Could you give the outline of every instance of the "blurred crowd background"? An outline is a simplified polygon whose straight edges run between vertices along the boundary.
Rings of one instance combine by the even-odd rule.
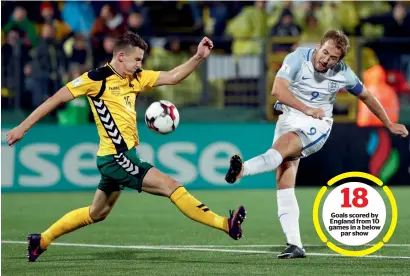
[[[17,122],[54,93],[64,84],[93,68],[101,66],[110,61],[115,37],[128,30],[138,33],[149,43],[149,49],[145,55],[144,68],[155,70],[169,70],[190,58],[195,53],[197,44],[204,35],[209,36],[214,42],[215,48],[210,58],[193,74],[177,86],[161,87],[141,93],[137,101],[140,108],[157,99],[167,99],[177,105],[185,121],[263,121],[276,119],[272,106],[275,100],[270,95],[272,81],[285,56],[298,46],[315,47],[327,29],[336,28],[344,30],[351,40],[352,48],[345,60],[372,90],[387,108],[392,119],[406,123],[410,123],[410,1],[399,2],[393,1],[378,2],[360,1],[287,1],[279,2],[249,1],[211,2],[199,1],[56,1],[19,2],[1,1],[2,45],[2,122]],[[356,98],[341,90],[335,109],[335,122],[356,122],[363,126],[377,124],[358,103]],[[53,115],[46,119],[63,125],[88,123],[92,120],[86,99],[79,98],[58,109]]]

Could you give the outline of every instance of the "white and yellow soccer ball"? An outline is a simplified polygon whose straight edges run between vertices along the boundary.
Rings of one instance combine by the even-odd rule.
[[[152,103],[147,109],[145,113],[145,122],[149,129],[156,133],[163,134],[167,134],[172,132],[178,127],[180,119],[179,113],[175,105],[168,101],[164,100],[160,100]]]

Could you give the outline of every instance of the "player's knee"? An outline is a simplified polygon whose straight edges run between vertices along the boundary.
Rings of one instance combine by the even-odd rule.
[[[171,177],[167,184],[164,190],[165,196],[169,197],[177,188],[181,186],[181,184],[177,181],[172,178]]]
[[[102,208],[93,208],[93,206],[90,207],[90,216],[93,220],[95,222],[100,222],[106,219],[108,216],[111,210],[111,207],[107,205]]]
[[[179,187],[181,186],[180,183],[168,175],[165,174],[154,168],[149,170],[143,181],[142,186],[142,191],[152,194],[161,196],[168,197]]]
[[[288,160],[290,158],[299,157],[301,154],[302,146],[303,148],[302,143],[299,136],[296,132],[290,131],[282,136],[276,141],[272,147],[274,149],[278,151],[282,156],[284,160]]]
[[[158,182],[161,183],[159,188],[161,192],[160,192],[162,196],[164,196],[169,197],[181,184],[169,175],[162,175],[164,176],[162,180],[162,181]]]

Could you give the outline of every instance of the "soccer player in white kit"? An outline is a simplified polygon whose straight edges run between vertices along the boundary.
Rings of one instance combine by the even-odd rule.
[[[349,50],[349,41],[346,35],[340,30],[329,30],[316,48],[298,48],[286,57],[281,68],[277,74],[272,89],[272,95],[278,98],[274,108],[281,114],[277,122],[272,147],[266,152],[243,163],[240,156],[235,155],[231,158],[230,167],[225,178],[228,183],[233,183],[241,177],[272,171],[276,172],[277,191],[278,217],[287,239],[287,247],[277,258],[303,258],[307,256],[302,244],[299,229],[299,208],[294,190],[298,166],[300,158],[304,158],[318,151],[322,148],[330,134],[333,122],[332,115],[333,106],[336,100],[336,94],[341,89],[345,89],[365,103],[369,108],[384,124],[393,133],[406,138],[408,132],[404,125],[392,123],[380,103],[370,91],[366,89],[355,74],[342,60]]]

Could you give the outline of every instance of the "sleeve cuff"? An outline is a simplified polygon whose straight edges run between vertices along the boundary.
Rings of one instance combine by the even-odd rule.
[[[291,77],[287,74],[279,71],[276,75],[276,79],[278,77],[285,79],[290,82],[292,81]]]
[[[351,89],[347,89],[348,92],[356,96],[360,95],[362,93],[363,89],[363,84],[359,82],[352,88]]]
[[[68,90],[73,96],[75,99],[77,97],[70,89],[68,85],[65,86]]]

